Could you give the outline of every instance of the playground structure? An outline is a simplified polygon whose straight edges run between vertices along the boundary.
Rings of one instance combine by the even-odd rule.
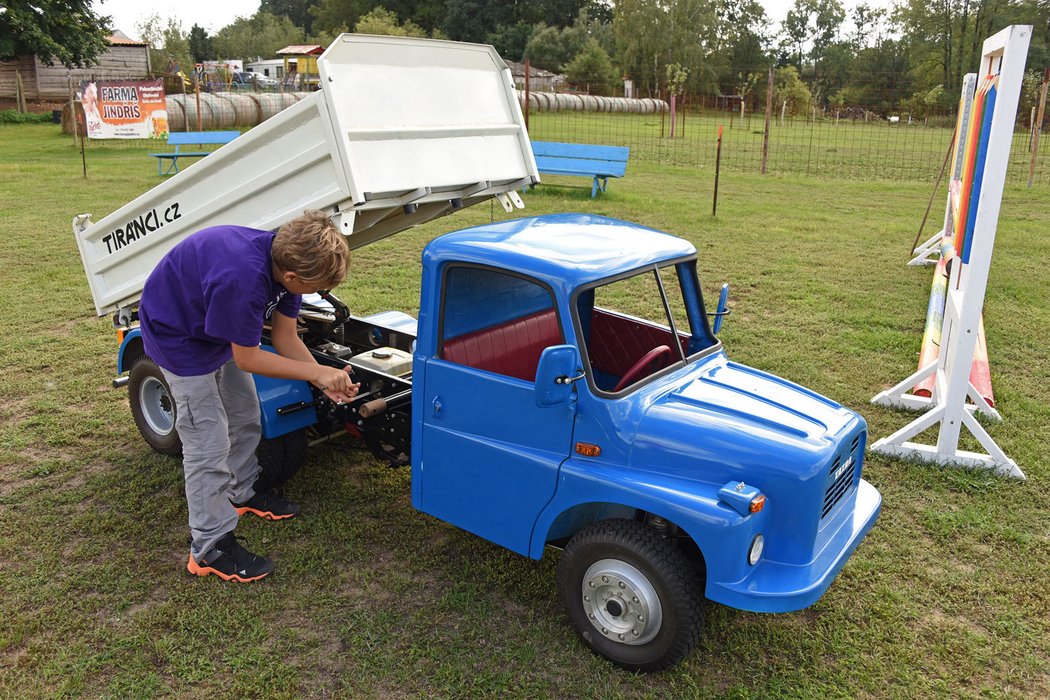
[[[924,243],[910,264],[927,264],[938,255],[919,370],[892,387],[874,396],[872,403],[922,410],[927,412],[891,435],[872,444],[871,451],[892,456],[916,458],[941,464],[990,469],[1002,475],[1025,479],[1024,473],[998,446],[974,415],[977,411],[996,420],[1001,418],[992,404],[982,313],[1023,73],[1032,27],[1028,25],[1009,26],[984,42],[979,74],[965,76],[956,131],[952,172],[943,230]],[[964,425],[988,454],[960,450],[959,439]],[[935,426],[939,426],[935,447],[908,440]]]

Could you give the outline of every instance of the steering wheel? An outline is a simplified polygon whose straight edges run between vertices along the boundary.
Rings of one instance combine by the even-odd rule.
[[[651,349],[631,366],[621,378],[614,388],[613,393],[618,392],[633,382],[644,369],[663,355],[671,356],[671,350],[669,346],[665,345],[660,345]]]

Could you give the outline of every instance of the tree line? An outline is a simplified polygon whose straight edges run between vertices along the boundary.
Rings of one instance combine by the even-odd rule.
[[[262,0],[253,16],[241,17],[211,35],[196,23],[186,30],[179,18],[153,16],[135,30],[152,46],[154,67],[177,65],[185,68],[202,60],[270,58],[281,47],[301,43],[327,45],[343,31],[440,38],[492,44],[506,60],[529,60],[534,67],[561,74],[573,88],[601,94],[618,94],[628,78],[642,96],[666,96],[670,91],[707,95],[735,95],[756,106],[765,103],[768,71],[774,69],[776,104],[792,111],[860,106],[877,111],[901,110],[920,116],[950,111],[958,100],[962,74],[976,69],[983,39],[1010,24],[1034,25],[1023,100],[1035,101],[1044,68],[1050,65],[1050,0],[896,0],[887,7],[864,2],[847,10],[840,0],[796,0],[783,22],[773,22],[757,0]],[[104,48],[110,20],[92,14],[90,0],[3,1],[0,16],[0,60],[28,49],[70,66],[90,63]],[[64,12],[61,23],[52,19]]]

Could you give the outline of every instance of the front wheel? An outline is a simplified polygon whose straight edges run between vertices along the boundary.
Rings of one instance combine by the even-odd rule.
[[[699,567],[659,533],[636,521],[616,519],[591,524],[575,535],[565,548],[557,571],[557,584],[563,605],[587,644],[598,653],[625,669],[646,672],[659,671],[675,665],[691,652],[698,640],[703,614],[703,579]]]

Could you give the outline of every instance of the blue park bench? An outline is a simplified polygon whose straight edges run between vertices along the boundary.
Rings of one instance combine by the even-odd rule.
[[[167,145],[176,147],[174,151],[163,153],[150,153],[149,155],[158,159],[158,175],[170,174],[179,172],[178,158],[203,157],[208,155],[213,151],[199,151],[181,150],[181,146],[200,145],[223,145],[231,142],[240,135],[239,131],[203,131],[201,132],[170,132],[167,141]],[[166,159],[171,161],[166,171],[162,166]]]
[[[605,192],[608,177],[622,178],[625,174],[630,149],[626,147],[537,141],[532,141],[532,147],[539,172],[549,174],[593,177],[592,198],[600,191]]]

